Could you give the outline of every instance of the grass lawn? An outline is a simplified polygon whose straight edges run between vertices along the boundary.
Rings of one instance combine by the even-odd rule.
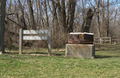
[[[25,52],[23,55],[19,55],[15,52],[9,53],[9,54],[7,53],[0,55],[0,78],[120,78],[120,45],[116,44],[118,45],[104,45],[102,46],[96,45],[96,57],[95,59],[91,59],[87,58],[88,59],[69,57],[64,57],[64,52],[59,52],[59,50],[55,50],[53,54],[57,56],[44,56],[46,53],[42,51],[44,51],[42,49],[40,53],[43,53],[43,55],[27,55],[30,54],[35,53],[39,53],[38,51],[32,51],[29,53],[29,51],[26,55]],[[46,51],[47,52],[47,50],[44,50]],[[56,51],[58,52],[55,52]],[[60,55],[62,56],[59,56]]]

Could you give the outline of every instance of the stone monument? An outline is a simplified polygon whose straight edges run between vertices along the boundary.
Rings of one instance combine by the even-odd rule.
[[[66,44],[66,49],[65,56],[68,57],[73,57],[88,58],[94,58],[95,54],[95,47],[93,43],[93,33],[89,33],[85,32],[84,33],[80,32],[76,32],[74,33],[70,33],[69,35],[68,44]]]

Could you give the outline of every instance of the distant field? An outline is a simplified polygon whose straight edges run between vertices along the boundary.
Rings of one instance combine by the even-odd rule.
[[[52,50],[53,52],[53,56],[47,56],[47,49],[33,50],[31,48],[31,51],[26,49],[25,51],[24,49],[24,54],[22,55],[18,55],[18,52],[14,51],[11,50],[11,51],[2,55],[0,55],[0,78],[119,78],[120,76],[120,44],[116,44],[118,45],[96,45],[96,58],[94,59],[88,59],[69,57],[64,57],[64,49],[62,50],[56,49]],[[31,54],[33,55],[30,55]]]

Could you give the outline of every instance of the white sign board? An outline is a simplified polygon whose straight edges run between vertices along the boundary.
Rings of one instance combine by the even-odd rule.
[[[48,30],[23,30],[23,34],[48,34]]]
[[[49,38],[46,36],[23,36],[23,40],[47,40]]]

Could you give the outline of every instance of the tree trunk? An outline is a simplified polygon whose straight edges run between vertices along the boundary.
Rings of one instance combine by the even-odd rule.
[[[53,24],[53,34],[54,36],[56,32],[57,34],[59,23],[58,24],[57,12],[56,11],[57,7],[54,1],[55,0],[51,0],[52,2],[52,11],[51,11],[53,18],[52,22]]]
[[[39,12],[40,16],[39,17],[40,21],[39,19],[39,26],[40,24],[39,29],[40,27],[41,25],[42,30],[44,27],[44,22],[43,18],[44,20],[42,13],[42,7],[41,9],[42,6],[41,2],[38,0],[37,3],[38,1]]]
[[[68,16],[67,22],[68,21],[67,25],[68,23],[68,27],[67,32],[73,32],[73,29],[74,17],[75,12],[76,0],[69,0],[67,1],[68,5],[68,9],[69,8],[67,13],[70,14],[66,16]]]
[[[6,0],[0,0],[0,54],[4,53],[4,36],[5,24],[4,25],[5,19],[5,12]]]
[[[107,31],[105,24],[105,20],[106,22],[105,17],[105,9],[104,4],[105,6],[104,1],[105,0],[101,0],[102,12],[102,22],[101,29],[101,33],[102,37],[105,37],[107,34],[106,29]]]
[[[48,28],[49,26],[49,20],[48,16],[47,5],[46,0],[44,0],[44,5],[46,18],[46,24]]]
[[[100,28],[100,24],[99,11],[99,6],[100,0],[98,0],[98,2],[95,0],[94,0],[96,5],[96,11],[97,21],[97,25],[98,37],[99,39],[101,37]]]
[[[86,0],[82,0],[82,12],[83,20],[85,20],[85,8],[84,1]]]
[[[56,0],[57,11],[58,19],[59,24],[58,29],[61,33],[61,30],[62,32],[63,22],[61,10],[60,0]]]
[[[21,22],[21,26],[24,26],[22,28],[24,29],[22,30],[27,30],[27,27],[25,21],[24,14],[24,10],[22,5],[20,1],[21,0],[18,0],[19,7],[21,11],[22,15],[21,13],[20,20],[19,21]]]
[[[76,0],[67,0],[67,2],[65,3],[65,1],[66,0],[55,0],[57,1],[51,0],[52,4],[52,8],[49,10],[52,12],[53,18],[53,22],[55,31],[56,31],[60,30],[58,31],[66,33],[69,32],[73,32],[74,15],[75,13]],[[66,4],[66,8],[65,5]],[[50,6],[49,7],[50,9]]]
[[[33,10],[31,2],[31,0],[27,0],[29,10],[30,16],[30,20],[32,29],[36,30],[36,25],[34,17]]]
[[[66,21],[66,17],[65,6],[65,0],[61,0],[61,8],[62,18],[63,22],[62,25],[64,29],[64,33],[66,33],[67,29]]]
[[[93,14],[93,12],[90,8],[87,13],[87,16],[83,22],[82,27],[82,32],[90,32],[90,28],[92,20]]]
[[[109,0],[107,0],[107,38],[109,35]]]

